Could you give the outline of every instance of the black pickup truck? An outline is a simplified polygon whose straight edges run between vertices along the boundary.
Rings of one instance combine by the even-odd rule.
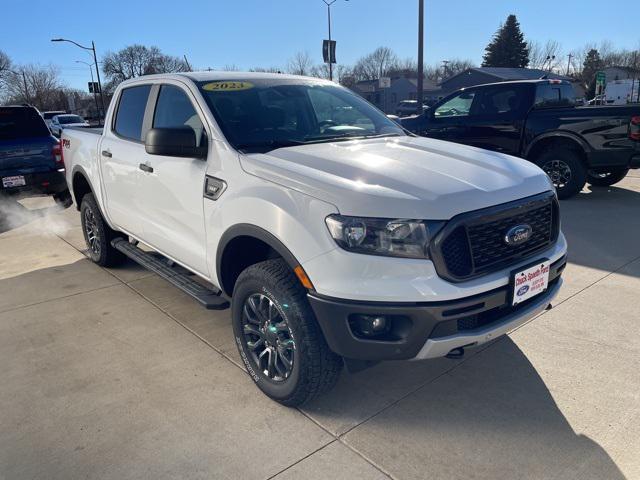
[[[446,97],[421,115],[399,119],[402,126],[416,134],[465,144],[521,157],[535,162],[549,175],[557,189],[559,198],[568,198],[581,190],[586,182],[598,186],[612,185],[624,178],[630,168],[640,168],[640,104],[621,106],[577,106],[572,85],[565,81],[541,79],[488,84],[462,89]]]

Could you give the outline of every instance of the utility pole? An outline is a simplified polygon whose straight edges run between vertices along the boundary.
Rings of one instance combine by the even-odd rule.
[[[183,55],[185,63],[186,63],[188,70],[188,71],[192,71],[192,69],[187,59],[186,55],[187,54]]]
[[[571,60],[573,56],[570,52],[568,55],[568,61],[566,73],[566,76],[569,76],[569,73],[571,64]]]
[[[448,64],[451,62],[448,60],[444,60],[442,61],[443,67],[443,81],[446,77],[447,79],[448,69]]]
[[[423,59],[424,37],[424,0],[419,0],[418,25],[418,67],[417,90],[417,114],[423,114],[423,92],[424,84],[423,86],[424,68]]]
[[[30,98],[28,91],[28,89],[25,72],[24,73],[24,68],[22,68],[20,73],[17,72],[13,70],[6,70],[13,74],[17,76],[21,75],[23,80],[23,84],[24,92],[23,97],[25,101],[25,103],[29,104],[31,103]]]

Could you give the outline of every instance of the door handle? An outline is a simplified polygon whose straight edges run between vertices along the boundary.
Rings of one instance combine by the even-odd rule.
[[[104,150],[101,152],[102,156],[109,158],[113,157],[112,156],[111,152],[108,151],[108,150]]]
[[[150,166],[146,164],[141,163],[139,166],[140,170],[141,170],[148,173],[153,173],[154,171],[153,167]]]

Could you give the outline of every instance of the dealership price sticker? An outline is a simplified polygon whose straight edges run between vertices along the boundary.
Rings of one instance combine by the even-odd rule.
[[[550,269],[548,260],[528,268],[522,271],[515,273],[513,281],[513,299],[512,304],[515,305],[535,296],[543,292],[547,289]]]

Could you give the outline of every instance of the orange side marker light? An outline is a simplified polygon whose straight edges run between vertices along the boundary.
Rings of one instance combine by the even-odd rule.
[[[299,265],[294,268],[294,272],[303,286],[307,289],[309,290],[313,290],[314,288],[312,283],[306,273],[302,267],[302,266]]]

